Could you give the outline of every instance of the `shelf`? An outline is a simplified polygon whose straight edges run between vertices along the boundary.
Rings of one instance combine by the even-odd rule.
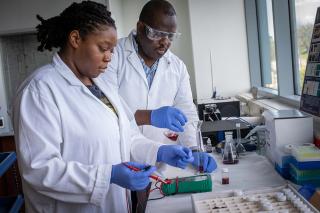
[[[2,152],[4,153],[0,153],[0,177],[5,173],[10,166],[14,163],[16,159],[16,155],[15,152]]]
[[[0,212],[16,213],[19,212],[20,209],[23,204],[24,200],[21,194],[17,196],[7,197],[0,197]]]

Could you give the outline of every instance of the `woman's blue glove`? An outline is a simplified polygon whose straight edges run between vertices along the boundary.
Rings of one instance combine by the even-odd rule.
[[[125,164],[135,167],[142,170],[140,171],[134,171],[122,163],[121,164],[113,165],[112,167],[111,178],[110,182],[118,185],[124,188],[134,191],[145,189],[149,183],[150,182],[149,177],[156,169],[156,167],[138,163],[134,162],[128,162]],[[147,171],[143,169],[148,168]]]
[[[216,161],[215,161],[213,157],[211,157],[208,153],[202,152],[193,152],[192,154],[194,158],[194,161],[192,163],[193,166],[199,168],[197,167],[202,166],[203,168],[203,172],[210,173],[216,169],[217,167]]]
[[[168,106],[165,106],[158,109],[152,110],[151,113],[151,117],[150,121],[151,125],[157,127],[162,128],[166,128],[176,132],[183,132],[184,130],[182,126],[184,126],[187,121],[187,119],[183,112],[176,108]]]
[[[178,167],[183,169],[187,167],[186,166],[194,160],[192,156],[192,153],[190,149],[189,148],[178,145],[164,145],[160,147],[157,154],[157,162],[163,162],[168,164],[172,166]]]

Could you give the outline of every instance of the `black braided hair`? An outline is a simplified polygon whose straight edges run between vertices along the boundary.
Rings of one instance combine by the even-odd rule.
[[[160,12],[168,16],[175,16],[176,14],[176,12],[173,6],[168,1],[164,0],[151,0],[144,5],[142,9],[139,17],[139,21],[150,24],[151,21],[152,23],[154,19],[157,14],[156,12]]]
[[[83,1],[80,3],[73,3],[67,8],[59,15],[46,20],[38,15],[36,17],[41,23],[36,27],[37,31],[37,38],[41,45],[38,48],[39,51],[49,50],[50,51],[54,48],[59,48],[63,49],[65,47],[68,37],[69,33],[74,30],[78,30],[82,39],[89,33],[99,29],[104,26],[112,27],[116,29],[115,22],[111,17],[111,12],[108,11],[106,6],[102,4],[96,2],[90,1]]]

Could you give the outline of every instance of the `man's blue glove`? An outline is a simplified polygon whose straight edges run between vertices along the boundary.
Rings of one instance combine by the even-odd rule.
[[[151,167],[148,165],[142,164],[134,162],[127,162],[126,164],[130,166],[132,166],[136,168],[141,169],[141,171],[134,171],[122,163],[121,164],[113,165],[112,167],[111,178],[110,182],[118,185],[124,188],[129,189],[133,191],[145,189],[149,183],[150,182],[149,177],[156,169],[157,168],[153,166]],[[144,169],[148,167],[150,168],[148,168],[149,169],[145,170]]]
[[[184,130],[182,126],[184,126],[187,121],[187,119],[183,112],[176,108],[168,106],[165,106],[158,109],[152,110],[151,113],[151,117],[150,121],[151,125],[157,127],[162,128],[166,128],[176,132],[183,132]]]
[[[172,166],[178,167],[184,169],[189,163],[193,162],[194,159],[193,159],[191,150],[189,148],[178,145],[162,145],[159,149],[157,155],[157,162],[163,162],[168,164]]]
[[[208,153],[202,152],[193,152],[192,154],[194,158],[194,161],[192,163],[193,166],[199,168],[197,167],[202,166],[203,168],[203,172],[210,173],[216,169],[217,167],[216,161],[215,161],[213,157],[211,157]]]

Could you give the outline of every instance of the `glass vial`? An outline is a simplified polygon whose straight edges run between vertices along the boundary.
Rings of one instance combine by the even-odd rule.
[[[223,167],[221,176],[222,178],[222,183],[223,185],[228,184],[229,184],[229,173],[228,168],[224,168]]]

